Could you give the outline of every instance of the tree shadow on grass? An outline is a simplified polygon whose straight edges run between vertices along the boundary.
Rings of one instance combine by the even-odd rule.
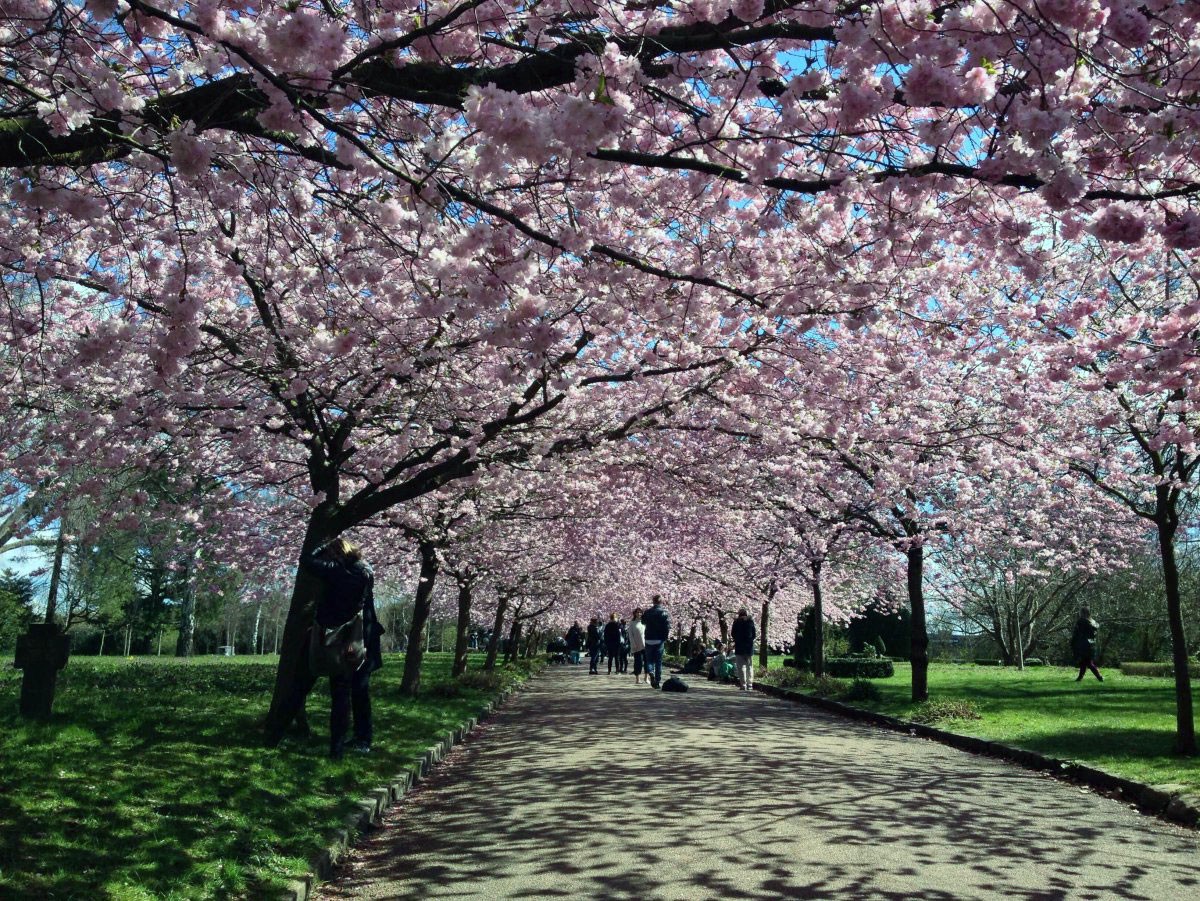
[[[131,885],[154,897],[267,897],[274,888],[271,875],[301,870],[365,790],[396,775],[415,754],[478,708],[483,696],[468,691],[455,700],[401,701],[394,694],[399,667],[376,681],[378,753],[338,764],[327,761],[327,694],[318,690],[309,703],[314,739],[288,739],[279,753],[262,749],[258,722],[266,708],[274,668],[243,663],[229,667],[186,665],[92,667],[73,661],[76,671],[63,682],[51,723],[30,725],[16,716],[16,681],[0,682],[0,898],[93,898],[105,896],[114,886]]]
[[[1116,803],[1005,764],[898,734],[840,720],[785,703],[699,683],[689,695],[668,695],[562,670],[555,681],[543,679],[479,739],[469,742],[354,855],[342,878],[322,890],[324,898],[521,898],[601,895],[607,898],[933,898],[1188,897],[1198,893],[1195,836],[1135,816]]]

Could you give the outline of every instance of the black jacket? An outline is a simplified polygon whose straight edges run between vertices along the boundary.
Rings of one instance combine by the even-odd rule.
[[[748,616],[744,618],[737,617],[732,625],[731,632],[734,644],[735,654],[740,655],[752,655],[754,651],[754,644],[757,633],[754,621]]]
[[[642,621],[645,627],[645,637],[647,641],[665,641],[669,638],[671,623],[669,615],[663,606],[653,606],[643,614]]]
[[[380,638],[384,631],[377,618],[373,595],[373,571],[365,562],[359,561],[349,564],[310,553],[301,555],[300,563],[302,567],[322,579],[327,589],[316,608],[316,622],[324,628],[332,628],[347,622],[361,611],[363,615],[364,636],[369,670],[373,671],[382,667],[381,643]]]
[[[583,645],[583,630],[577,626],[572,626],[568,631],[566,635],[566,642],[569,651],[579,651]]]
[[[619,622],[610,621],[604,627],[604,642],[608,648],[619,649],[621,642],[621,626]]]
[[[1076,624],[1071,641],[1071,647],[1075,656],[1080,659],[1089,660],[1094,658],[1096,649],[1095,641],[1098,633],[1098,626],[1094,620],[1086,620],[1080,619]]]
[[[590,623],[587,628],[586,646],[589,652],[598,648],[600,644],[600,628],[598,624],[594,623]]]

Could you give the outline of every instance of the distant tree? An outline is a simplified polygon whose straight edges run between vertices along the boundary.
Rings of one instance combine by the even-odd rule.
[[[32,609],[34,589],[31,577],[18,575],[7,569],[0,576],[0,652],[10,652],[14,649],[17,637],[25,632],[33,617]]]

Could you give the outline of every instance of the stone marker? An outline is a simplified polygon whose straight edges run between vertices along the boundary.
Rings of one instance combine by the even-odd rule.
[[[18,638],[14,662],[16,668],[23,670],[19,707],[21,715],[28,718],[45,719],[50,718],[58,671],[66,665],[70,651],[70,638],[54,623],[37,623],[30,625],[28,633]]]

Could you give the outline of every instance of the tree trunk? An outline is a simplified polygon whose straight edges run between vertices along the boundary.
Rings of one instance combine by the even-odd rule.
[[[194,648],[195,620],[195,597],[194,590],[190,584],[190,570],[185,585],[184,595],[180,609],[179,631],[175,653],[175,657],[189,657],[193,654]]]
[[[157,656],[161,656],[162,652],[162,646],[163,632],[164,630],[160,627],[158,635]]]
[[[458,586],[458,613],[456,625],[456,635],[452,677],[458,677],[466,671],[467,666],[470,624],[470,616],[472,604],[472,587],[470,582],[459,581]]]
[[[912,674],[911,697],[913,702],[922,702],[928,699],[928,640],[923,591],[923,546],[915,544],[907,548],[907,588],[911,611],[911,659]]]
[[[65,532],[66,526],[64,517],[60,517],[60,527],[56,542],[51,575],[47,598],[47,603],[45,619],[45,623],[54,623],[58,593],[60,584],[65,542]]]
[[[718,622],[722,643],[723,645],[727,645],[729,640],[728,625],[725,612],[724,610],[718,610]]]
[[[499,598],[492,632],[489,641],[483,670],[489,672],[494,671],[505,615],[507,611],[508,599],[502,594]]]
[[[1177,726],[1176,749],[1181,755],[1194,756],[1197,752],[1189,665],[1181,608],[1180,588],[1175,546],[1175,536],[1178,520],[1173,510],[1165,507],[1170,502],[1166,495],[1166,489],[1160,487],[1156,520],[1166,595],[1168,620],[1172,642],[1172,655],[1174,670]]]
[[[130,657],[132,633],[132,623],[126,625],[124,652],[123,656]]]
[[[507,665],[517,659],[523,626],[523,622],[515,615],[513,621],[511,628],[507,647],[505,653],[504,661]]]
[[[103,656],[105,640],[106,636],[106,629],[101,631],[100,643],[99,647],[98,656]]]
[[[1017,654],[1017,665],[1019,671],[1024,671],[1025,667],[1024,662],[1024,641],[1021,623],[1019,606],[1014,608],[1013,614],[1014,618],[1014,624],[1015,646]]]
[[[823,617],[823,601],[821,581],[821,575],[822,561],[814,559],[811,563],[812,578],[813,608],[812,658],[811,663],[813,674],[818,677],[823,675],[823,632],[824,628]]]
[[[400,691],[403,696],[415,697],[419,694],[424,642],[427,631],[427,624],[431,607],[433,590],[439,567],[435,545],[422,540],[418,545],[420,557],[420,574],[416,593]]]
[[[759,636],[759,664],[764,670],[768,667],[769,655],[769,646],[767,641],[767,637],[769,625],[770,607],[770,598],[763,601],[761,609],[760,631]]]
[[[323,589],[322,580],[298,566],[283,631],[271,704],[263,725],[269,741],[274,740],[281,736],[295,718],[303,717],[304,699],[314,680],[310,673],[307,658],[307,641],[317,605]],[[310,520],[302,547],[302,553],[314,552],[329,536],[321,521],[315,518]]]
[[[251,650],[249,651],[253,654],[259,653],[260,626],[262,613],[262,602],[260,600],[257,606],[252,635]]]

